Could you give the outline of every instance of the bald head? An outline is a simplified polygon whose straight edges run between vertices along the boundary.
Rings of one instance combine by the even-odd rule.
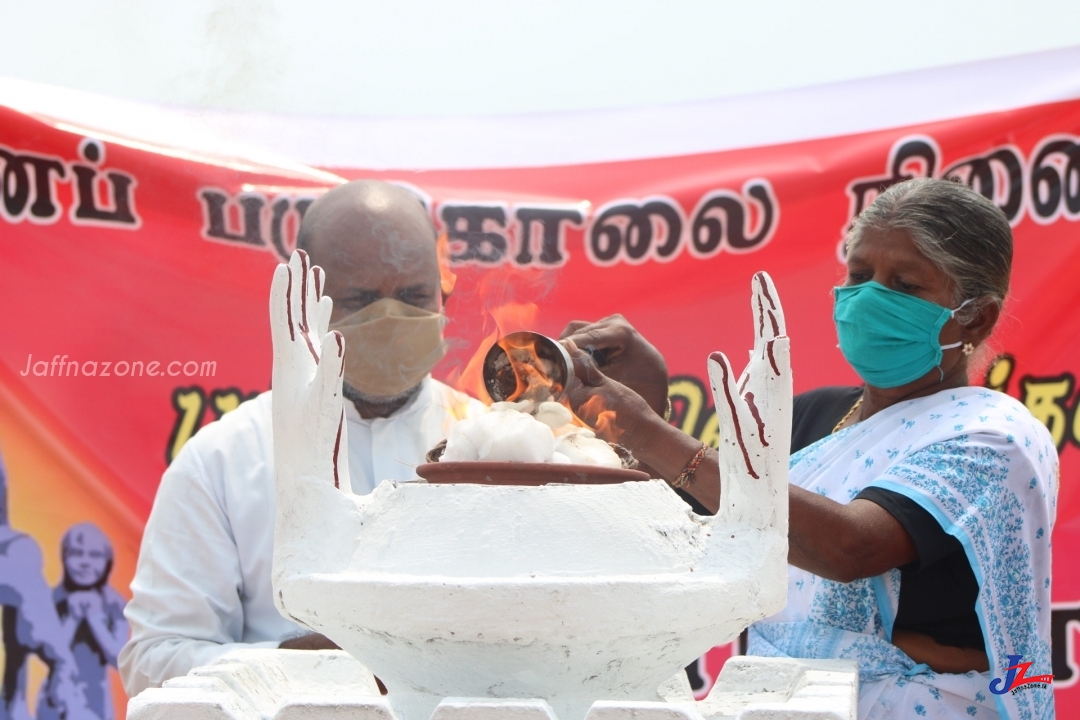
[[[297,248],[307,251],[314,263],[326,271],[325,291],[334,301],[333,322],[379,299],[391,298],[430,310],[438,310],[441,306],[440,283],[435,230],[426,210],[415,194],[401,187],[375,180],[358,180],[334,188],[314,202],[306,212],[298,234]]]

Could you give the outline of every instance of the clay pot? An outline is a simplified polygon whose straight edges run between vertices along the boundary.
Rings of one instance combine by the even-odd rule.
[[[573,464],[504,462],[440,462],[420,465],[417,469],[417,475],[432,484],[468,484],[522,486],[539,486],[556,483],[565,484],[611,484],[632,481],[645,481],[650,479],[648,474],[643,471]]]

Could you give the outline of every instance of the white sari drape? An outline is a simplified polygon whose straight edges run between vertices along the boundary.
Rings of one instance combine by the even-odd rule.
[[[897,492],[915,501],[961,542],[980,588],[976,609],[986,639],[990,673],[938,674],[915,662],[890,642],[900,591],[900,570],[846,584],[830,581],[790,566],[788,604],[785,610],[750,627],[750,655],[855,659],[860,667],[859,718],[1017,718],[1037,720],[1054,717],[1053,689],[1032,684],[1001,695],[990,692],[991,678],[1004,677],[1012,654],[1033,662],[1026,676],[1050,674],[1050,538],[1055,516],[1058,456],[1049,433],[1019,402],[1003,394],[980,388],[962,388],[895,405],[800,451],[791,458],[790,482],[842,503],[849,503],[864,487],[873,486]]]

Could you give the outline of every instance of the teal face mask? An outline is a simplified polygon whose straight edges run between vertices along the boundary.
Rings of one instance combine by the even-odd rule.
[[[940,332],[946,321],[971,300],[952,310],[913,296],[891,290],[876,282],[871,281],[857,285],[834,288],[834,315],[840,348],[845,358],[868,385],[880,388],[894,388],[912,382],[940,365],[944,349],[959,347],[961,343],[942,346],[939,340]]]

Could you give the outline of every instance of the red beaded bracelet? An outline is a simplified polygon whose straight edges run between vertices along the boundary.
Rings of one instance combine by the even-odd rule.
[[[672,484],[672,488],[683,488],[689,484],[692,480],[696,470],[704,458],[709,445],[702,443],[701,447],[688,463],[679,476]]]

